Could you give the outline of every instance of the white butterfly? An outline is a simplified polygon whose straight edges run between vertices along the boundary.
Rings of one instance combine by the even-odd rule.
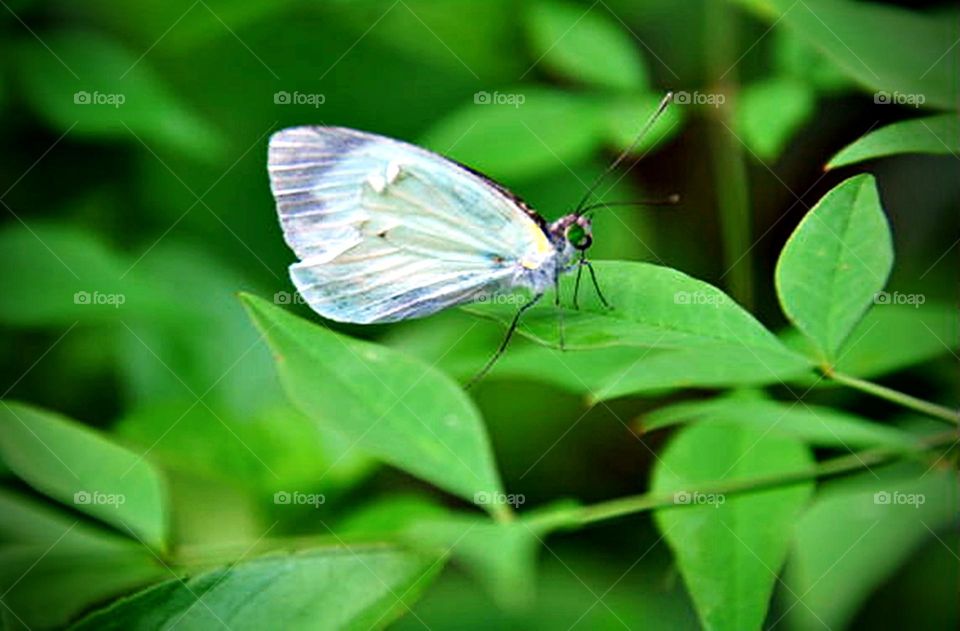
[[[290,267],[291,278],[301,295],[318,314],[333,320],[358,323],[388,322],[425,316],[449,307],[520,288],[532,290],[531,305],[570,268],[578,251],[583,252],[591,245],[591,223],[586,216],[574,212],[550,224],[502,186],[464,166],[407,143],[346,128],[330,127],[293,127],[272,135],[269,145],[269,174],[286,242],[301,260]]]

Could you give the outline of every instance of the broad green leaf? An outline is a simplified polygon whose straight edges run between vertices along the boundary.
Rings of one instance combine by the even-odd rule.
[[[958,103],[958,84],[955,78],[960,68],[960,49],[954,46],[956,38],[955,18],[949,19],[874,2],[854,2],[839,0],[805,0],[799,3],[792,0],[737,0],[778,27],[787,29],[822,53],[853,80],[869,90],[922,98],[926,106],[954,110]],[[887,45],[893,35],[900,42],[910,42],[909,46]]]
[[[637,95],[626,95],[618,97],[611,97],[605,105],[604,112],[607,137],[617,149],[624,150],[634,143],[650,118],[656,111],[664,95],[656,93],[646,93]],[[632,152],[638,156],[645,155],[671,139],[681,131],[684,120],[685,108],[673,106],[666,108],[649,130],[645,132]]]
[[[667,349],[712,354],[736,351],[748,362],[756,361],[767,364],[766,375],[796,373],[807,369],[809,364],[784,346],[755,319],[719,289],[672,269],[646,263],[602,261],[594,264],[600,283],[605,286],[613,309],[606,309],[598,300],[588,280],[581,285],[579,310],[563,309],[563,320],[565,349],[584,349],[619,346],[636,347],[638,359],[645,349]],[[559,347],[559,318],[550,293],[525,313],[519,328],[520,333],[542,344]],[[478,304],[465,307],[469,312],[508,323],[524,299],[520,296],[511,296],[494,304]],[[572,296],[575,282],[574,274],[566,274],[561,280],[561,294],[566,305]]]
[[[438,559],[412,554],[387,544],[312,550],[286,555],[273,555],[244,561],[182,580],[178,577],[119,600],[83,619],[75,628],[100,630],[142,628],[209,629],[225,625],[236,631],[270,628],[353,629],[382,628],[405,612],[443,565]]]
[[[806,215],[784,246],[776,266],[775,279],[780,303],[787,316],[816,346],[823,361],[832,362],[837,358],[838,350],[886,282],[893,262],[892,240],[873,177],[869,175],[861,175],[846,180],[826,194]]]
[[[141,141],[151,147],[157,143],[191,156],[209,159],[222,154],[224,141],[219,131],[184,105],[150,68],[150,60],[139,58],[139,54],[126,49],[119,43],[92,32],[69,31],[43,34],[46,50],[31,39],[25,41],[18,52],[18,68],[26,97],[41,116],[61,132],[79,136],[122,139],[142,149]]]
[[[795,471],[812,465],[811,453],[798,441],[771,436],[758,429],[713,425],[696,425],[683,429],[671,442],[658,461],[653,474],[652,490],[661,493],[673,493],[678,506],[655,511],[655,521],[672,549],[703,626],[708,629],[761,629],[779,570],[786,558],[793,527],[814,487],[811,482],[738,495],[694,494],[691,489],[708,483]]]
[[[602,5],[581,5],[562,1],[536,2],[527,13],[526,19],[533,59],[557,74],[583,83],[605,88],[636,90],[645,87],[648,82],[647,72],[639,52],[640,42],[635,40],[628,28]]]
[[[573,164],[586,158],[599,146],[604,122],[599,102],[591,98],[526,86],[517,86],[500,90],[476,92],[472,101],[439,122],[421,140],[421,144],[435,151],[453,158],[494,178],[515,180],[549,171],[565,169],[565,164]]]
[[[928,464],[910,464],[880,468],[826,487],[797,522],[796,533],[785,573],[787,621],[793,629],[845,628],[872,591],[884,583],[924,541],[946,540],[946,547],[936,551],[947,556],[955,567],[955,555],[953,549],[958,502],[956,471],[948,466],[927,471]]]
[[[960,344],[956,307],[939,304],[906,305],[880,303],[868,311],[851,333],[846,343],[840,348],[835,368],[842,373],[866,379],[882,376],[957,351]],[[789,346],[815,360],[816,350],[807,338],[794,329],[790,329],[780,338]],[[900,294],[896,292],[883,292],[892,301],[901,296],[914,298],[923,294]],[[817,385],[828,385],[833,382],[821,379]]]
[[[909,449],[916,446],[916,438],[904,431],[830,408],[807,404],[803,401],[783,402],[736,395],[701,401],[683,402],[663,407],[645,415],[641,420],[643,430],[650,431],[682,423],[694,422],[700,425],[715,424],[734,427],[738,426],[787,438],[795,438],[814,446],[843,448],[886,447]]]
[[[829,161],[826,168],[831,169],[849,165],[881,157],[907,153],[919,153],[956,155],[960,150],[960,121],[955,113],[898,122],[868,133],[844,148]]]
[[[59,415],[20,403],[0,401],[0,457],[9,469],[33,488],[76,510],[94,517],[158,549],[165,548],[168,524],[168,508],[162,481],[158,472],[139,454],[117,445],[90,429]]]
[[[483,422],[471,401],[454,382],[434,368],[382,346],[353,339],[294,316],[262,299],[245,295],[243,300],[253,320],[261,330],[274,354],[281,380],[291,400],[315,422],[327,424],[356,444],[357,448],[464,498],[471,499],[478,493],[502,493],[501,485]]]
[[[803,82],[789,77],[773,77],[744,87],[736,101],[736,121],[738,133],[744,142],[756,156],[763,160],[777,159],[802,126],[813,116],[816,104],[814,90]]]
[[[10,628],[19,628],[20,623],[35,628],[62,627],[88,607],[130,590],[169,576],[168,571],[160,565],[153,553],[137,542],[82,522],[76,515],[4,490],[0,490],[0,538],[4,542],[0,552],[0,584],[4,605],[13,611]]]

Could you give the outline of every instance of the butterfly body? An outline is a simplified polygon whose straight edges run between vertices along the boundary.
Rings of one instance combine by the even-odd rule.
[[[588,218],[570,214],[550,224],[507,189],[469,168],[418,147],[373,134],[338,127],[294,127],[271,136],[268,159],[271,184],[286,242],[301,260],[290,267],[291,278],[303,298],[317,313],[332,320],[360,323],[390,322],[426,316],[448,307],[478,300],[527,287],[537,298],[556,284],[558,275],[570,269],[577,252],[589,246],[590,226]]]

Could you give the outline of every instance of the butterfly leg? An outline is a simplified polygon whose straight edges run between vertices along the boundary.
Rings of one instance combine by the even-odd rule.
[[[582,265],[584,265],[588,268],[592,282],[598,297],[603,306],[608,309],[613,309],[612,305],[607,301],[602,292],[596,276],[596,274],[591,262],[584,258],[582,261]]]
[[[559,280],[560,276],[558,273],[555,279],[555,305],[558,321],[558,327],[559,345],[561,351],[565,350],[564,331],[564,323],[563,310],[561,304],[560,284]]]
[[[495,353],[479,372],[466,384],[465,389],[469,390],[486,375],[505,351],[514,333],[518,326],[522,314],[528,309],[533,306],[539,301],[544,294],[540,293],[535,295],[532,299],[520,307],[510,324],[505,337]]]
[[[579,290],[585,258],[585,255],[581,255],[578,264],[573,297],[573,307],[575,310],[579,310],[578,298]]]

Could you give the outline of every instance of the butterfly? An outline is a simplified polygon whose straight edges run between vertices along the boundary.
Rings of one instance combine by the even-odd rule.
[[[303,126],[284,129],[270,136],[267,167],[285,241],[300,260],[289,267],[291,280],[307,304],[322,317],[341,322],[366,324],[391,322],[424,317],[445,309],[526,288],[530,297],[515,314],[502,345],[474,381],[487,372],[506,347],[523,314],[554,287],[559,307],[559,275],[577,269],[574,304],[583,268],[587,267],[601,303],[608,306],[586,253],[592,243],[592,226],[583,200],[575,211],[550,222],[497,182],[468,167],[417,146],[375,134],[342,127]]]

